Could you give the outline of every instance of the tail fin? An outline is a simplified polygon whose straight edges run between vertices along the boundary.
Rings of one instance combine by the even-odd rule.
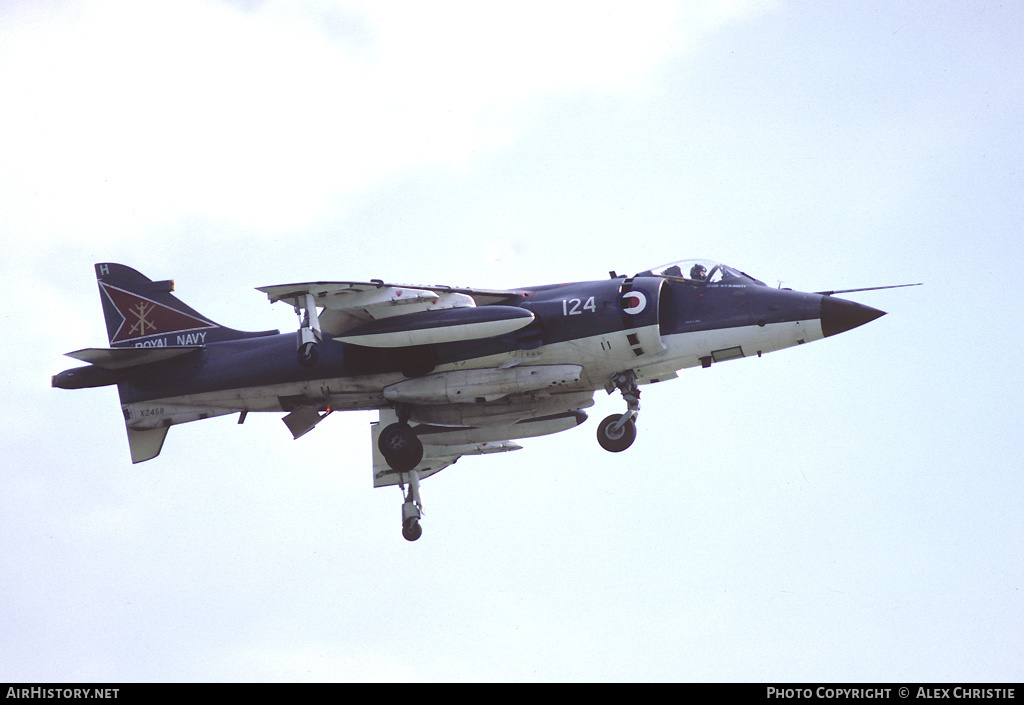
[[[100,263],[95,266],[110,347],[165,347],[203,344],[244,338],[259,337],[275,334],[279,331],[245,332],[224,327],[203,316],[171,294],[175,284],[171,280],[153,281],[130,267],[112,263]]]

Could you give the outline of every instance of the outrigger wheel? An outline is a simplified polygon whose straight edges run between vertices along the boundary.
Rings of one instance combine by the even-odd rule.
[[[415,541],[421,537],[423,531],[417,519],[411,518],[404,522],[402,533],[403,537],[408,541]]]
[[[389,424],[381,433],[378,439],[378,447],[390,467],[394,470],[401,472],[407,472],[416,467],[422,460],[424,451],[422,443],[409,425],[403,422]]]
[[[315,297],[310,293],[306,293],[304,297],[304,308],[296,304],[295,312],[300,316],[300,328],[297,335],[298,348],[297,353],[297,360],[301,367],[308,368],[314,367],[319,359],[318,343],[322,340],[322,335]]]
[[[315,342],[309,342],[300,346],[297,352],[297,358],[300,366],[307,368],[313,367],[317,364],[319,357],[318,344]]]
[[[405,496],[405,500],[402,507],[402,535],[408,541],[415,541],[421,537],[422,531],[419,521],[422,515],[422,501],[419,494],[419,479],[417,471],[413,469],[407,472],[408,492]]]

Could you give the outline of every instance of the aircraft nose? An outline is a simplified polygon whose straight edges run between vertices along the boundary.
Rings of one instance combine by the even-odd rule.
[[[853,302],[824,295],[821,300],[821,313],[820,317],[823,335],[827,337],[850,330],[883,316],[885,312]]]

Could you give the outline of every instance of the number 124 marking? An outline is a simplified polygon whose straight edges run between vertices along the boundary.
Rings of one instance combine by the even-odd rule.
[[[580,315],[585,311],[596,313],[596,306],[595,297],[591,296],[584,303],[579,299],[575,298],[567,300],[563,299],[563,315],[567,316],[576,315]]]

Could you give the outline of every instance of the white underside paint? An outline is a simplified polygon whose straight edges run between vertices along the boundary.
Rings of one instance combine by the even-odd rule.
[[[558,432],[576,426],[576,420],[562,419],[525,428],[515,422],[591,407],[594,392],[604,388],[613,375],[632,369],[641,385],[676,378],[678,370],[762,354],[824,338],[819,319],[808,320],[659,336],[657,326],[606,334],[439,366],[431,376],[447,379],[475,378],[474,371],[504,374],[545,366],[572,366],[573,374],[561,379],[558,385],[524,393],[503,393],[500,398],[479,403],[445,403],[454,392],[445,385],[444,394],[436,397],[442,403],[413,405],[413,422],[453,427],[452,432],[437,437],[438,444],[431,444],[429,435],[424,435],[424,459],[416,470],[422,480],[457,461],[460,456],[510,451],[520,448],[510,439]],[[123,406],[134,463],[150,459],[160,452],[167,426],[244,411],[282,413],[281,397],[318,410],[380,410],[379,421],[371,425],[374,486],[402,484],[408,480],[388,467],[376,446],[380,430],[397,419],[384,390],[390,387],[421,384],[398,373],[272,385],[177,397]]]
[[[636,354],[626,335],[638,331],[623,331],[548,345],[532,350],[521,350],[439,366],[435,373],[459,370],[494,369],[502,366],[577,365],[583,367],[578,381],[560,385],[556,392],[541,391],[533,394],[544,397],[603,389],[610,376],[625,370],[634,370],[642,382],[660,381],[674,377],[677,370],[702,366],[702,360],[716,351],[739,347],[746,358],[823,338],[819,320],[812,320],[694,332],[660,337],[661,352]],[[384,388],[407,380],[400,372],[392,374],[342,378],[263,386],[184,396],[125,405],[128,426],[138,431],[244,411],[259,412],[282,412],[279,397],[307,397],[311,403],[325,402],[334,410],[372,410],[390,406],[383,393]],[[656,326],[638,332],[642,341],[656,334]]]

